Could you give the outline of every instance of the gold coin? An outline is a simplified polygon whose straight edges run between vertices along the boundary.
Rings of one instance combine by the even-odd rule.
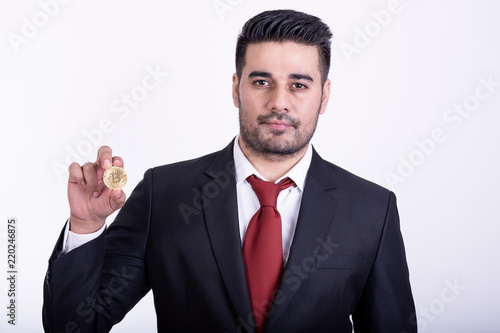
[[[103,180],[106,186],[111,189],[114,190],[121,189],[127,182],[127,175],[124,169],[120,167],[116,166],[113,166],[104,171]]]

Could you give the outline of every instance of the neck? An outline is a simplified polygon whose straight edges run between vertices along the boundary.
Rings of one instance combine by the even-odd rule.
[[[292,154],[283,155],[273,154],[265,154],[256,151],[247,145],[240,136],[238,142],[239,145],[244,155],[257,171],[270,182],[274,182],[284,175],[300,161],[305,154],[308,148],[308,144],[300,150]]]

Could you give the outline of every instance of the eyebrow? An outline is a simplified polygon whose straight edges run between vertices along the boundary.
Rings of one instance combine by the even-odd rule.
[[[311,76],[310,76],[306,74],[290,74],[289,77],[290,79],[301,80],[307,80],[313,82],[314,82]]]
[[[294,74],[290,74],[289,77],[290,79],[299,80],[307,80],[313,82],[315,82],[314,81],[311,76],[310,76],[306,74],[292,73]],[[271,73],[262,71],[254,71],[250,73],[248,77],[250,78],[255,77],[261,77],[270,78],[272,77]]]
[[[248,77],[250,78],[253,77],[264,77],[269,78],[273,76],[270,73],[262,71],[254,71],[250,73]]]

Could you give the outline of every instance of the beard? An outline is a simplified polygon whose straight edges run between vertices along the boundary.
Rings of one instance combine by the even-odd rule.
[[[255,120],[251,119],[245,109],[240,100],[239,105],[240,136],[248,148],[255,154],[275,160],[281,160],[292,156],[303,149],[310,141],[315,131],[317,125],[321,104],[315,116],[306,123],[303,123],[298,119],[291,117],[288,113],[273,111],[267,115],[261,115],[257,117],[257,125],[255,125]],[[283,130],[269,128],[265,123],[273,120],[283,121],[291,126]]]

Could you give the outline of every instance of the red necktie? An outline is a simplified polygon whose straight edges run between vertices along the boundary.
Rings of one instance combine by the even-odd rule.
[[[270,182],[261,180],[252,175],[247,178],[259,200],[261,207],[252,218],[248,226],[244,240],[243,249],[243,256],[245,264],[247,280],[251,299],[254,319],[256,325],[259,332],[262,332],[263,327],[279,284],[281,276],[283,264],[281,217],[276,207],[278,194],[295,183],[289,178],[285,178],[277,184]]]

